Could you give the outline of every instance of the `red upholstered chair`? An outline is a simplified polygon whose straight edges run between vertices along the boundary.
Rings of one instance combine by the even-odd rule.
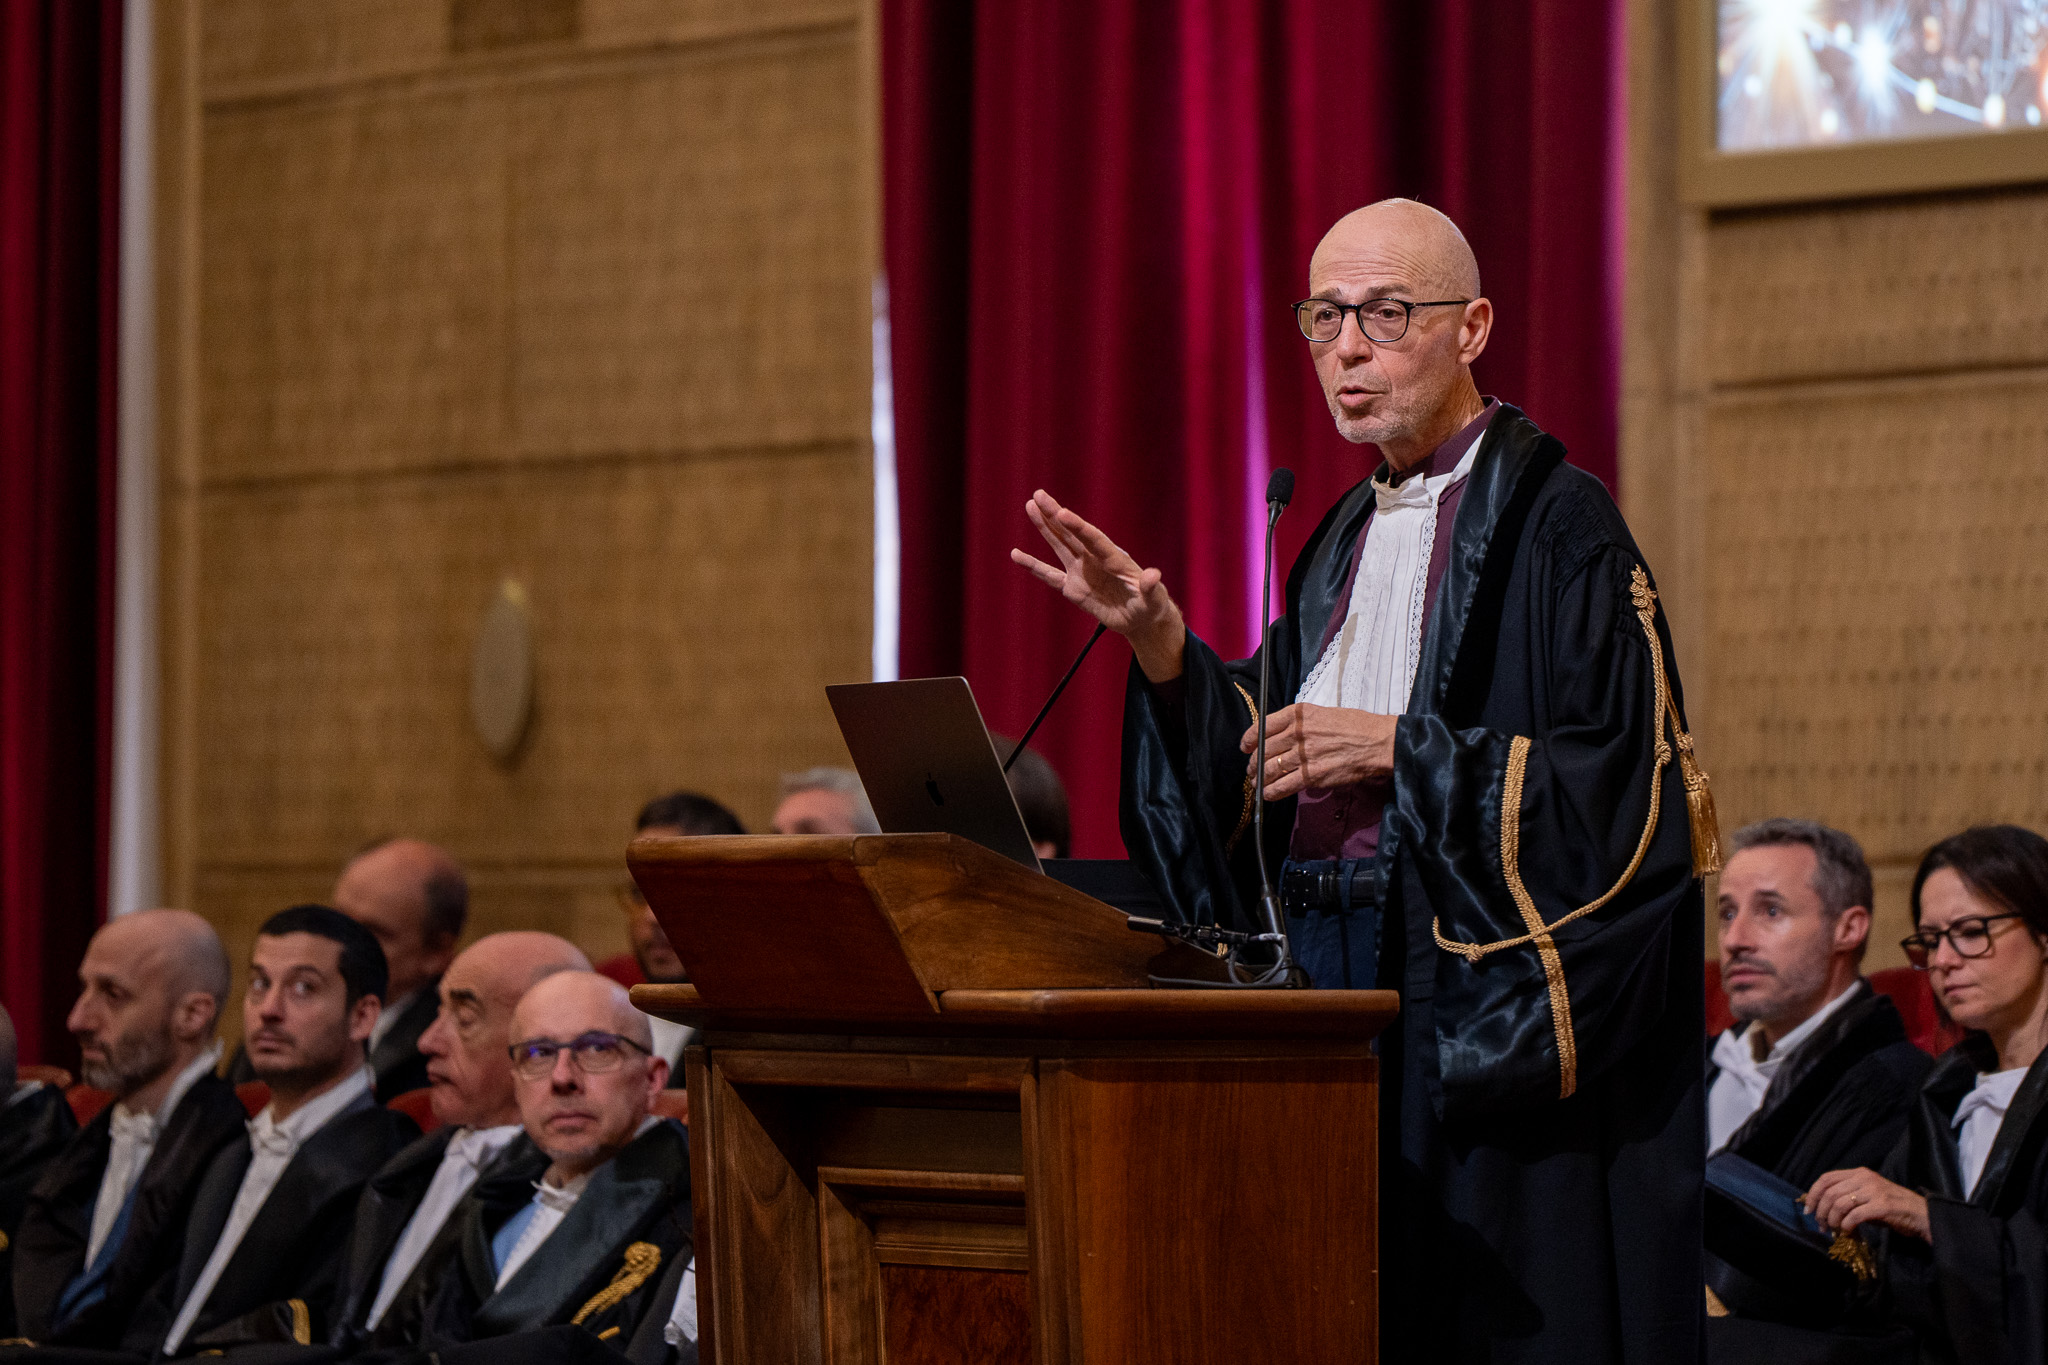
[[[66,1087],[66,1098],[80,1126],[89,1125],[114,1099],[113,1092],[79,1084]]]
[[[1902,1018],[1909,1038],[1930,1055],[1940,1055],[1961,1040],[1962,1030],[1941,1014],[1926,973],[1907,967],[1899,967],[1871,973],[1869,979],[1874,989],[1892,999]]]
[[[252,1081],[239,1084],[235,1087],[237,1097],[243,1105],[248,1116],[253,1119],[269,1103],[270,1089],[266,1083],[259,1081]]]
[[[645,982],[645,977],[634,954],[628,952],[608,958],[596,964],[593,970],[629,988]]]
[[[689,1120],[688,1092],[683,1089],[665,1089],[656,1092],[650,1109],[657,1116],[675,1119],[687,1127]]]
[[[405,1115],[413,1120],[424,1134],[432,1133],[442,1126],[431,1106],[431,1087],[421,1087],[397,1095],[387,1102],[387,1108]]]
[[[1717,958],[1705,959],[1704,968],[1705,1023],[1707,1036],[1713,1037],[1729,1028],[1734,1021],[1726,995],[1721,986],[1721,969]]]
[[[61,1090],[67,1090],[74,1084],[74,1078],[68,1070],[56,1066],[32,1064],[22,1064],[17,1067],[17,1078],[20,1083],[38,1082],[50,1085]]]

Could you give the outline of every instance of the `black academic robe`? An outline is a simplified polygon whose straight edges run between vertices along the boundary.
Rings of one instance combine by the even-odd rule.
[[[497,1231],[532,1195],[467,1201],[458,1256],[424,1312],[423,1345],[435,1349],[569,1324],[624,1347],[659,1301],[665,1270],[693,1253],[688,1137],[681,1125],[664,1118],[596,1170],[570,1213],[501,1291],[495,1287],[497,1273],[490,1242]]]
[[[63,1091],[45,1083],[0,1109],[0,1288],[11,1280],[14,1241],[27,1208],[30,1194],[46,1166],[60,1154],[79,1126]],[[0,1337],[18,1336],[11,1294],[0,1293]]]
[[[290,1161],[224,1269],[182,1345],[183,1353],[250,1340],[290,1339],[322,1340],[331,1332],[357,1203],[367,1180],[419,1132],[410,1119],[377,1105],[367,1094],[308,1138]],[[122,1344],[125,1350],[155,1354],[204,1267],[224,1227],[253,1154],[246,1135],[223,1149],[210,1165],[196,1195],[176,1273],[164,1281],[137,1310]]]
[[[1881,1164],[1899,1142],[1934,1061],[1908,1040],[1894,1003],[1859,980],[1853,997],[1827,1019],[1776,1072],[1758,1110],[1731,1136],[1725,1148],[1803,1190],[1828,1171]],[[1767,1279],[1725,1259],[1709,1224],[1705,1280],[1735,1314],[1795,1323],[1812,1321],[1816,1306],[1785,1299]],[[1710,1323],[1709,1356],[1717,1362],[1755,1359],[1747,1347],[1733,1348],[1733,1335]],[[1710,1051],[1704,1082],[1710,1088],[1720,1074]]]
[[[466,1201],[482,1200],[494,1204],[510,1200],[525,1202],[549,1162],[524,1134],[515,1137],[480,1173],[463,1202],[459,1200],[371,1335],[363,1325],[382,1284],[384,1268],[426,1192],[457,1129],[445,1127],[408,1145],[370,1179],[359,1201],[348,1256],[343,1292],[330,1339],[341,1345],[401,1346],[414,1344],[420,1336],[419,1306],[448,1272],[462,1241]]]
[[[77,1134],[37,1182],[16,1240],[13,1288],[20,1337],[61,1345],[112,1348],[120,1343],[136,1304],[175,1271],[201,1178],[224,1147],[246,1138],[246,1111],[227,1082],[208,1073],[193,1083],[169,1115],[135,1184],[125,1226],[101,1275],[98,1299],[59,1312],[67,1287],[82,1273],[101,1181],[111,1152],[112,1104]]]
[[[1396,729],[1393,782],[1380,842],[1389,881],[1380,942],[1381,985],[1401,991],[1402,1013],[1382,1040],[1382,1359],[1661,1365],[1700,1358],[1703,1308],[1699,1256],[1705,1139],[1701,1078],[1703,907],[1692,865],[1685,789],[1675,757],[1664,711],[1683,716],[1665,625],[1641,557],[1605,489],[1517,409],[1502,404],[1491,421],[1452,526],[1451,554],[1426,627],[1413,693]],[[1180,700],[1168,701],[1134,667],[1125,707],[1122,829],[1126,845],[1178,915],[1252,928],[1256,875],[1245,819],[1250,787],[1238,739],[1251,722],[1259,660],[1227,663],[1190,634]],[[1271,632],[1273,705],[1292,702],[1337,610],[1375,497],[1362,482],[1326,514],[1288,576],[1286,615]],[[1288,801],[1268,812],[1269,858],[1282,856],[1294,813]],[[1560,920],[1613,891],[1600,908],[1562,925]],[[1482,946],[1475,961],[1438,943]]]
[[[1983,1036],[1974,1033],[1940,1059],[1922,1089],[1905,1138],[1881,1173],[1927,1196],[1932,1244],[1884,1229],[1879,1232],[1882,1308],[1889,1321],[1913,1330],[1928,1360],[1971,1365],[2037,1365],[2048,1358],[2048,1052],[2035,1060],[2008,1110],[1975,1189],[1965,1194],[1953,1116],[1980,1072],[1996,1069],[1996,1056]]]

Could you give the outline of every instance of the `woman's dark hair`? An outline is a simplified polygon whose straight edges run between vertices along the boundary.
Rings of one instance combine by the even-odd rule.
[[[278,937],[295,933],[305,933],[335,941],[340,946],[339,971],[344,982],[346,1003],[352,1007],[361,996],[372,995],[385,1000],[388,986],[388,962],[380,944],[369,930],[335,908],[317,904],[300,904],[279,912],[266,920],[257,933],[262,936]]]
[[[1916,929],[1921,921],[1923,886],[1933,873],[1944,868],[1954,871],[1973,892],[2018,915],[2035,934],[2048,940],[2048,840],[2028,829],[2012,825],[1976,826],[1940,841],[1924,854],[1911,888],[1911,913]]]

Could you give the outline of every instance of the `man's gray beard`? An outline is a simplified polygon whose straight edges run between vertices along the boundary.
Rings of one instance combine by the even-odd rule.
[[[1730,996],[1730,1009],[1732,1017],[1746,1022],[1767,1021],[1791,1007],[1818,994],[1826,980],[1829,965],[1824,959],[1814,971],[1804,974],[1779,969],[1770,979],[1775,988],[1765,993],[1753,994],[1746,1000],[1738,1003],[1735,997]]]
[[[173,1060],[174,1049],[167,1030],[146,1030],[133,1035],[124,1035],[108,1044],[108,1060],[98,1063],[81,1060],[81,1074],[87,1086],[108,1091],[123,1099],[160,1078]]]

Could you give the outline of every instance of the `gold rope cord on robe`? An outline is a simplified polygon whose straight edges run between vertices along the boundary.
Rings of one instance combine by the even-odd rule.
[[[1693,801],[1691,738],[1680,728],[1665,669],[1662,645],[1655,628],[1655,594],[1641,565],[1631,571],[1631,597],[1651,651],[1655,724],[1652,738],[1653,768],[1646,820],[1633,856],[1615,883],[1601,896],[1552,923],[1545,924],[1522,879],[1519,866],[1519,819],[1530,739],[1512,736],[1502,802],[1502,868],[1507,887],[1529,932],[1488,944],[1459,943],[1443,937],[1440,916],[1433,921],[1433,936],[1438,947],[1476,964],[1481,958],[1504,949],[1535,944],[1544,967],[1559,1052],[1560,1099],[1576,1091],[1577,1062],[1568,991],[1553,937],[1554,930],[1605,907],[1628,885],[1644,861],[1660,817],[1662,774],[1673,758],[1672,744],[1666,738],[1666,724],[1678,735],[1688,781],[1689,817],[1701,813]],[[1713,820],[1704,772],[1698,774],[1706,819]],[[1696,863],[1703,843],[1698,827],[1693,828],[1692,841]],[[1712,842],[1718,859],[1718,833],[1713,831]]]
[[[312,1342],[310,1311],[306,1301],[295,1298],[287,1301],[292,1320],[292,1336],[295,1343],[304,1346],[310,1346]]]
[[[580,1326],[589,1316],[607,1311],[636,1291],[659,1267],[661,1260],[660,1249],[650,1242],[636,1241],[626,1248],[621,1266],[610,1283],[584,1304],[571,1320],[571,1325]]]
[[[1244,784],[1243,807],[1237,826],[1226,844],[1226,857],[1234,856],[1235,850],[1253,819],[1255,796],[1255,788],[1252,770],[1248,763]],[[1259,716],[1256,705],[1248,691],[1233,679],[1233,685],[1249,709],[1252,727],[1257,727]],[[1256,755],[1260,760],[1264,755]]]

